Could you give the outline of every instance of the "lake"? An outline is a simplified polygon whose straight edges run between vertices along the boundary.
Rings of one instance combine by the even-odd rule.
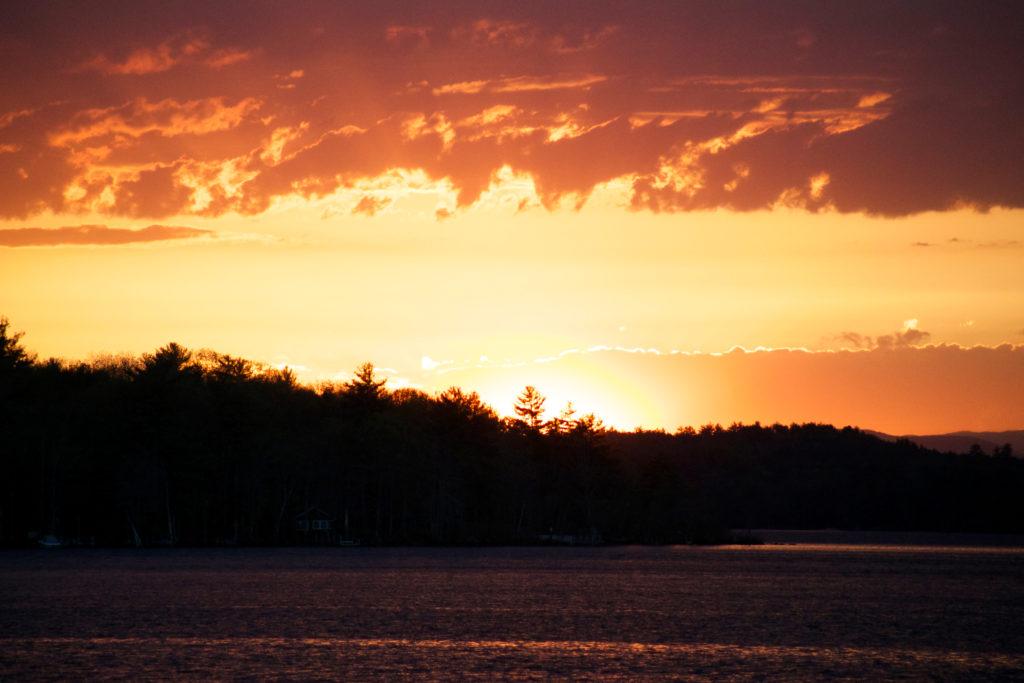
[[[1024,549],[1020,548],[801,544],[741,547],[349,548],[0,551],[0,676],[1,680],[182,678],[369,679],[569,678],[718,680],[855,678],[1024,679]]]

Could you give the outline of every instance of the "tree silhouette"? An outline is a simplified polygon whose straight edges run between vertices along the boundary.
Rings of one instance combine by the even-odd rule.
[[[502,420],[476,394],[453,387],[432,396],[414,388],[388,391],[370,363],[359,366],[352,381],[315,390],[297,383],[293,374],[210,351],[192,352],[174,343],[139,357],[100,357],[89,363],[34,360],[0,317],[0,546],[30,544],[51,533],[64,543],[131,544],[256,544],[302,542],[293,519],[314,506],[350,526],[350,535],[367,543],[394,544],[530,543],[557,537],[579,543],[601,542],[698,543],[723,541],[729,528],[837,528],[1021,533],[1024,529],[1024,462],[1005,444],[990,458],[977,446],[971,455],[931,452],[905,440],[889,443],[852,428],[839,430],[827,425],[706,425],[698,430],[616,432],[591,414],[579,415],[570,405],[547,424],[543,419],[545,398],[531,385],[518,397],[513,419]]]
[[[139,372],[141,376],[158,381],[173,381],[186,377],[196,378],[200,376],[201,370],[200,366],[194,362],[192,352],[176,343],[172,342],[157,350],[154,354],[144,354],[142,366]]]
[[[519,417],[520,422],[532,431],[539,431],[543,424],[544,403],[546,399],[533,385],[527,385],[524,390],[517,398],[514,407],[514,411]]]
[[[571,401],[569,401],[558,416],[552,419],[548,424],[548,430],[553,433],[565,434],[571,432],[575,427],[577,422],[576,411]]]
[[[383,398],[386,394],[385,386],[387,379],[377,381],[375,374],[375,369],[372,363],[367,362],[359,366],[356,370],[354,379],[344,384],[344,393],[361,401],[372,402]]]
[[[0,372],[27,368],[34,362],[34,356],[27,353],[19,342],[24,332],[8,334],[9,320],[5,317],[0,317]]]
[[[437,400],[440,405],[444,407],[451,413],[462,417],[470,421],[496,421],[497,417],[493,409],[482,400],[477,392],[464,392],[460,387],[450,387],[438,395]]]
[[[589,439],[594,440],[598,439],[600,434],[606,431],[603,421],[596,417],[594,413],[588,413],[577,419],[573,423],[571,433],[584,436]]]
[[[236,358],[226,354],[211,353],[209,357],[210,365],[208,372],[215,380],[223,382],[242,382],[252,378],[257,374],[255,364],[248,360],[240,358]],[[204,355],[201,351],[200,355]]]

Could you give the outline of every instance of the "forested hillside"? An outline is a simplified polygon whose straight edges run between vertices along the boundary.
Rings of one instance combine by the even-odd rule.
[[[86,363],[40,362],[26,352],[4,318],[0,320],[0,545],[26,545],[47,537],[65,544],[123,545],[349,543],[376,544],[428,544],[571,542],[701,543],[727,540],[727,529],[833,527],[855,529],[1024,532],[1024,462],[1017,458],[945,454],[920,448],[907,441],[888,443],[855,429],[816,425],[707,425],[696,431],[619,433],[605,430],[594,415],[578,416],[569,409],[548,420],[541,392],[529,386],[520,397],[516,419],[502,419],[475,394],[453,388],[433,396],[410,388],[390,391],[367,363],[351,382],[303,386],[289,373],[210,351],[192,352],[173,343],[140,358],[110,357]]]

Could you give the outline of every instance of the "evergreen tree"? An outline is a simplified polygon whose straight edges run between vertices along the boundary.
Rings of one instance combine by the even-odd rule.
[[[539,432],[543,424],[544,405],[546,398],[533,386],[529,384],[517,398],[514,406],[514,410],[522,424],[530,430]]]
[[[343,392],[359,402],[375,402],[385,397],[386,393],[385,386],[387,379],[377,381],[374,366],[368,362],[361,365],[356,369],[354,379],[344,384]]]

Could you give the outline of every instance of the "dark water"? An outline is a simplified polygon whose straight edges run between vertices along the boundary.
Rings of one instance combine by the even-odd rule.
[[[66,550],[0,553],[0,679],[350,679],[412,677],[418,679],[514,678],[815,679],[1024,679],[1024,550],[1017,548],[846,547],[798,545],[718,548],[300,549],[236,549],[141,551]]]

